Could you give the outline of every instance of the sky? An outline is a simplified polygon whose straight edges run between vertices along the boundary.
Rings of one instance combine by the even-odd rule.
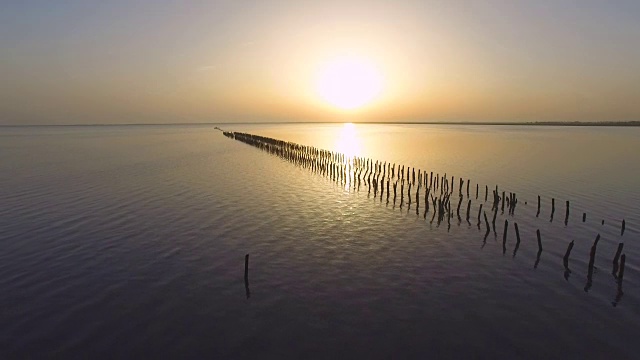
[[[299,0],[223,1],[92,1],[10,1],[0,4],[0,124],[83,124],[314,121],[356,122],[361,121],[510,121],[640,121],[640,1],[548,1],[452,1]],[[362,98],[354,108],[344,108],[348,96]],[[359,59],[345,67],[345,59]],[[339,92],[343,84],[350,94]]]

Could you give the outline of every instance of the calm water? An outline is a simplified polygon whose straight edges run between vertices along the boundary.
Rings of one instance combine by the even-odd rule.
[[[433,224],[409,209],[370,197],[362,187],[359,192],[242,143],[225,138],[211,126],[159,126],[0,128],[0,358],[129,358],[136,357],[191,358],[513,358],[637,358],[640,351],[640,238],[640,128],[593,128],[393,125],[224,125],[225,130],[244,131],[451,175],[471,179],[471,221],[451,219],[451,229]],[[484,226],[476,227],[478,206],[484,202],[484,185],[520,194],[515,216],[497,215],[498,234],[491,234],[483,247]],[[611,273],[613,253],[622,240],[627,260],[622,292]],[[515,232],[510,227],[505,255],[501,246],[504,218],[519,223],[522,242],[514,257]],[[601,235],[591,285],[585,292],[590,248],[597,233]],[[570,240],[575,240],[567,279],[561,259]],[[250,299],[244,285],[244,254],[250,253]],[[541,229],[544,248],[536,269],[536,229]],[[570,200],[572,208],[568,226],[564,225],[565,200]],[[556,218],[550,223],[550,197],[556,197]],[[542,214],[536,219],[536,195],[542,195]],[[627,222],[624,236],[619,236],[622,218]],[[475,183],[480,183],[480,200],[475,200]]]

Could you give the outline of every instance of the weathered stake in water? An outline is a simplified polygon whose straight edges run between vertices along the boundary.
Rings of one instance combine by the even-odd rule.
[[[244,281],[245,285],[246,297],[248,299],[250,298],[249,281],[248,275],[249,265],[249,254],[246,254],[245,257],[245,262]]]
[[[538,228],[537,233],[537,238],[539,250],[538,250],[535,264],[534,265],[534,269],[536,269],[540,261],[542,250],[543,252],[542,246],[540,230]]]
[[[541,252],[543,248],[542,247],[541,234],[539,228],[536,233],[537,233],[537,240],[540,253]]]
[[[507,232],[508,230],[508,220],[505,219],[505,223],[503,233],[503,256],[506,251]]]
[[[619,269],[619,264],[618,262],[624,246],[624,242],[623,244],[622,242],[618,244],[617,250],[614,257],[613,262],[613,268],[612,273],[615,278]]]

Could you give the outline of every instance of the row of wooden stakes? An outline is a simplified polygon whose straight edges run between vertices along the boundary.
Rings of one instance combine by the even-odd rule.
[[[386,191],[386,200],[388,205],[392,189],[394,208],[399,194],[400,200],[400,209],[404,207],[405,183],[407,188],[406,194],[408,198],[407,212],[411,207],[414,198],[416,206],[416,215],[419,215],[420,201],[420,191],[424,186],[424,211],[423,216],[426,220],[431,205],[433,212],[431,223],[436,221],[438,226],[446,220],[450,229],[452,214],[451,200],[454,193],[454,177],[449,178],[446,174],[442,175],[407,167],[360,157],[348,157],[343,154],[285,141],[247,133],[222,131],[225,136],[248,144],[327,177],[340,184],[359,191],[363,183],[368,189],[368,193],[382,201]],[[506,204],[507,215],[514,216],[518,202],[517,194],[502,192],[496,187],[492,191],[492,218],[491,225],[481,202],[477,216],[477,225],[480,230],[482,214],[486,226],[483,247],[491,230],[497,235],[495,223],[499,210],[504,214]],[[460,178],[458,184],[459,199],[456,210],[458,221],[462,221],[460,211],[466,193],[467,202],[466,211],[466,221],[470,224],[471,195],[470,190],[471,181]],[[620,297],[626,259],[626,255],[621,253],[625,244],[620,242],[613,260],[613,275],[618,280]],[[597,244],[600,238],[599,233],[591,249],[587,280],[585,291],[590,290]],[[564,256],[565,278],[569,278],[569,257],[575,241],[571,241]],[[534,268],[537,268],[542,250],[542,239],[539,228],[537,234],[538,252]],[[520,234],[517,223],[514,222],[516,241],[513,256],[517,253],[520,243]],[[508,221],[506,219],[503,234],[503,253],[506,252]],[[570,202],[566,201],[564,225],[568,225],[570,210]],[[555,213],[555,198],[551,198],[550,220],[552,223]],[[541,197],[537,196],[537,218],[541,211]],[[486,204],[489,198],[489,188],[485,185],[484,200]],[[245,281],[248,297],[248,268],[245,268]],[[475,199],[479,198],[479,184],[475,184]],[[622,220],[621,235],[625,232],[626,221]],[[587,213],[583,213],[581,221],[585,222]],[[412,198],[412,187],[415,187],[415,197]]]

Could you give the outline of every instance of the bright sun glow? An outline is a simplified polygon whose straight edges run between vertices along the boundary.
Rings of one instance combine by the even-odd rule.
[[[317,87],[319,95],[327,102],[336,107],[346,110],[351,110],[359,108],[368,104],[378,96],[382,89],[382,78],[380,73],[372,62],[366,59],[352,56],[348,56],[335,59],[327,64],[322,70],[319,77]]]

